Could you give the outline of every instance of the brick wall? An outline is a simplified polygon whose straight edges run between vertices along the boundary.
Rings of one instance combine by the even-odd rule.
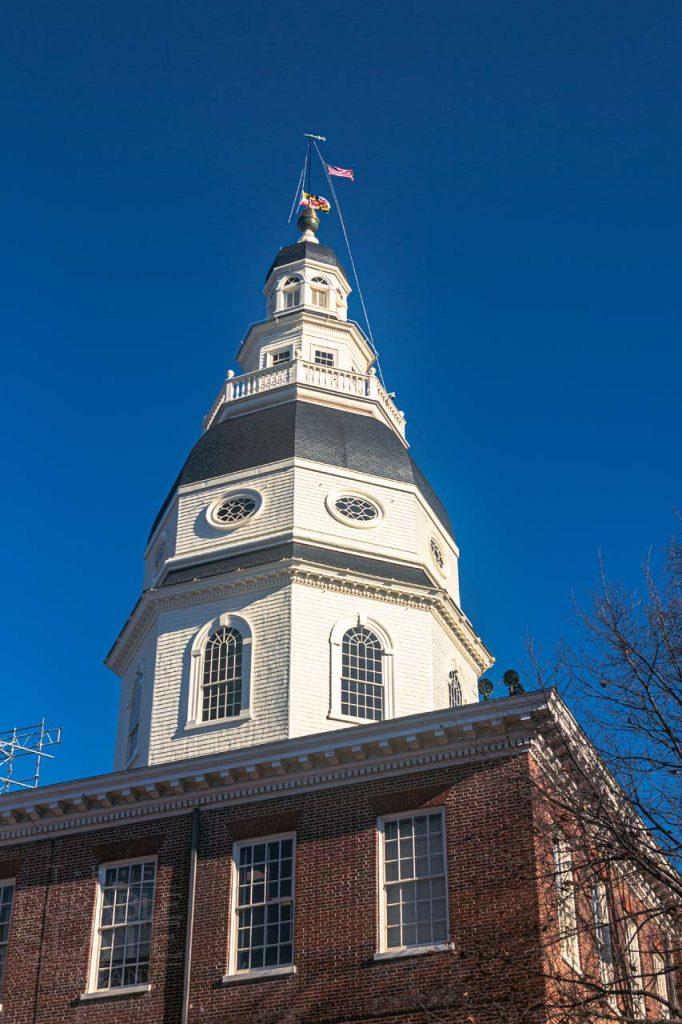
[[[548,1020],[545,968],[556,918],[547,839],[552,834],[539,810],[527,755],[427,771],[202,812],[196,893],[190,1024],[379,1024],[428,1024],[438,1021],[466,1024],[517,1024]],[[94,1024],[179,1023],[182,991],[191,814],[47,840],[0,850],[0,878],[16,875],[17,884],[1,1019],[8,1024],[87,1021]],[[377,961],[377,816],[435,806],[445,808],[451,950]],[[228,968],[231,862],[234,841],[292,831],[296,833],[295,975],[221,982]],[[106,861],[153,854],[159,858],[149,993],[82,1002],[78,998],[86,990],[98,864]],[[595,970],[588,935],[580,938],[584,969]],[[650,969],[649,954],[643,947],[644,969]],[[654,948],[657,938],[651,934],[646,947]]]
[[[529,982],[520,965],[482,975],[478,951],[506,936],[511,943],[522,931],[525,943],[536,931],[533,889],[519,865],[530,855],[528,789],[522,759],[428,772],[203,813],[197,882],[190,1020],[207,1024],[251,1021],[274,1022],[428,1021],[419,1004],[425,1002],[447,1020],[460,1020],[465,1006],[481,1021],[498,1021],[489,993],[501,999],[529,998]],[[3,1022],[22,1024],[35,1021],[152,1022],[175,1024],[180,1018],[187,880],[191,820],[189,815],[38,842],[0,851],[0,863],[17,875],[17,886],[3,1002]],[[445,806],[452,950],[376,962],[376,818],[381,814],[433,805]],[[231,855],[233,841],[293,829],[297,834],[295,975],[221,985],[227,966]],[[159,862],[151,970],[152,992],[82,1003],[78,997],[86,988],[97,866],[106,860],[156,853]],[[37,965],[43,919],[42,960]]]

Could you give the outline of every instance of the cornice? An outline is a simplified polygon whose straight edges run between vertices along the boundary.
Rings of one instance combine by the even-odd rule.
[[[527,751],[545,715],[548,700],[542,692],[481,704],[471,705],[337,730],[309,736],[116,773],[0,796],[0,846],[88,830],[106,828],[139,820],[184,813],[196,806],[212,808],[349,784],[481,760],[488,761]]]
[[[322,329],[325,333],[350,336],[360,347],[369,363],[375,359],[374,353],[360,326],[352,319],[341,320],[329,314],[323,314],[303,306],[293,311],[279,311],[269,318],[250,324],[241,342],[236,355],[237,362],[247,359],[250,350],[259,343],[263,336],[276,333],[284,338],[295,337],[308,328],[312,328],[313,332]]]
[[[106,664],[118,675],[122,675],[129,660],[159,613],[201,603],[207,603],[237,594],[245,594],[269,587],[285,585],[293,580],[309,586],[366,597],[404,606],[433,608],[444,625],[448,628],[480,674],[493,664],[494,659],[473,629],[469,621],[444,590],[422,588],[405,584],[391,583],[378,577],[360,576],[345,570],[324,568],[296,559],[291,559],[286,562],[232,574],[232,578],[207,585],[206,581],[196,581],[145,591],[124,627],[106,660]]]
[[[472,661],[479,675],[492,666],[494,659],[474,630],[469,621],[444,590],[435,588],[431,589],[394,585],[377,578],[350,576],[334,571],[302,563],[290,567],[290,575],[299,582],[322,589],[348,593],[374,598],[386,603],[414,607],[431,608],[436,612],[442,624],[453,634],[463,651]]]

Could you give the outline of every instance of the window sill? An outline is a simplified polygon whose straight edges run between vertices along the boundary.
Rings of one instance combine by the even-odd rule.
[[[298,972],[295,964],[283,966],[258,969],[225,975],[222,979],[222,985],[242,982],[255,981],[261,979],[294,975]]]
[[[237,725],[243,722],[251,720],[252,714],[250,709],[244,709],[239,715],[231,716],[219,719],[214,719],[206,721],[196,720],[188,720],[185,725],[186,731],[193,730],[212,729]]]
[[[123,986],[119,988],[95,991],[82,993],[79,997],[79,1001],[88,1001],[100,999],[113,998],[121,997],[131,995],[140,995],[150,992],[152,987],[150,983],[127,986]]]
[[[423,955],[434,952],[448,952],[454,950],[454,944],[450,942],[445,943],[435,943],[421,946],[409,947],[375,953],[374,958],[375,961],[389,960]]]
[[[353,724],[360,725],[372,724],[377,725],[382,721],[385,721],[385,718],[379,720],[343,715],[342,713],[330,712],[327,716],[327,720],[336,721]]]

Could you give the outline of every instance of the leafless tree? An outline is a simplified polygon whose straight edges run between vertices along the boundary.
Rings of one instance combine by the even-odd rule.
[[[682,549],[673,541],[661,571],[655,573],[651,559],[644,565],[642,590],[633,594],[610,582],[602,564],[592,606],[576,608],[578,643],[562,646],[548,667],[529,644],[530,670],[540,688],[559,691],[592,743],[586,743],[574,718],[564,715],[565,745],[559,773],[539,757],[532,782],[535,817],[525,880],[534,887],[541,910],[539,925],[513,943],[487,935],[476,953],[476,977],[468,982],[460,970],[449,991],[413,993],[426,1022],[495,1020],[511,1024],[550,1021],[554,1024],[595,1024],[602,1021],[680,1020],[674,980],[680,957],[679,930],[682,884],[679,871],[682,855]],[[535,984],[495,996],[500,975],[517,977],[521,968]],[[528,1000],[528,991],[541,992],[542,997]],[[561,839],[570,852],[561,852]]]

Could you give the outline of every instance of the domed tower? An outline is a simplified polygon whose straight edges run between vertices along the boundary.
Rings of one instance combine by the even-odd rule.
[[[250,327],[236,355],[241,373],[230,372],[204,422],[204,428],[153,523],[146,550],[143,592],[106,661],[122,680],[115,766],[120,769],[178,759],[478,701],[477,678],[493,661],[460,607],[457,547],[448,514],[409,453],[404,418],[376,376],[374,351],[360,327],[346,315],[351,286],[335,252],[317,241],[317,214],[308,210],[299,217],[300,239],[279,251],[265,279],[266,318]]]

